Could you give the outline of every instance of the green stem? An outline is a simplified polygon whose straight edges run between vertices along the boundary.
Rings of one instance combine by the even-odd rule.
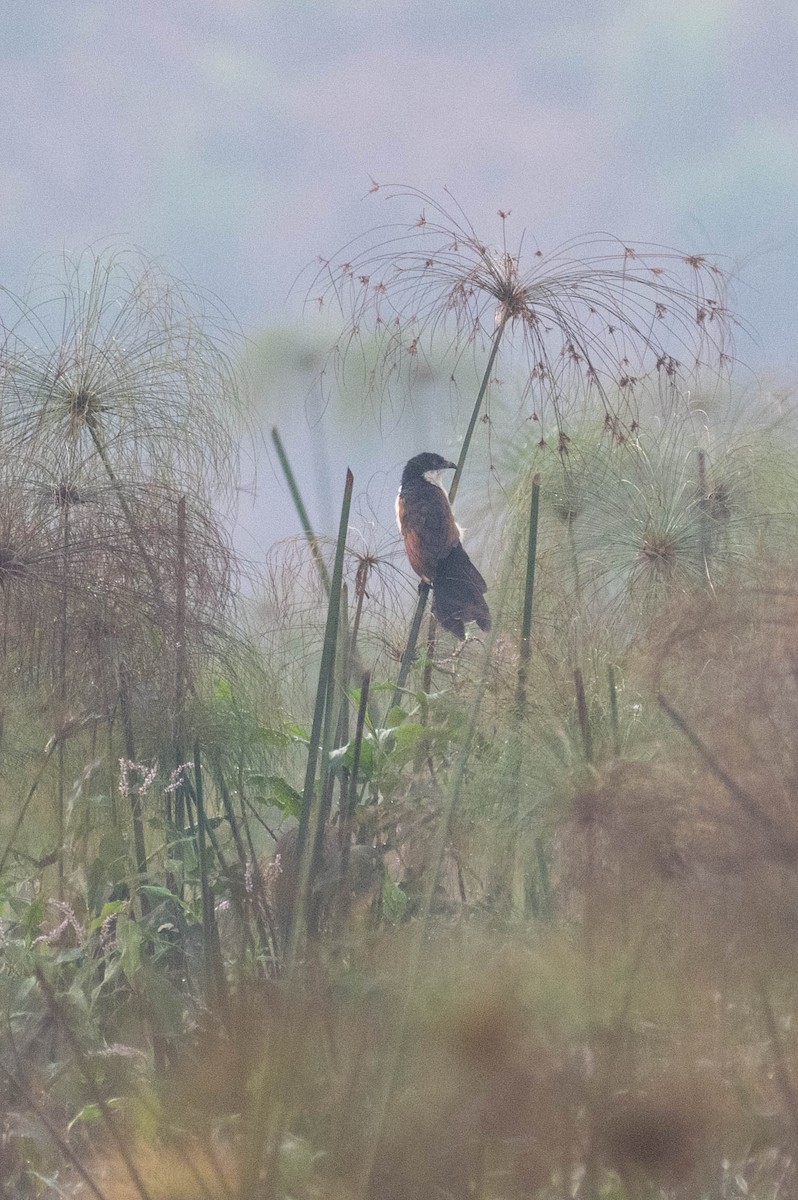
[[[194,742],[193,756],[195,801],[197,814],[197,848],[202,907],[203,938],[207,995],[218,1003],[224,999],[224,981],[223,972],[217,951],[217,945],[213,899],[208,877],[207,862],[206,835],[211,832],[208,828],[204,800],[204,790],[199,741]]]
[[[186,677],[186,600],[187,588],[186,565],[186,544],[187,518],[186,495],[180,497],[177,507],[177,534],[175,572],[175,655],[173,737],[174,770],[179,770],[185,761],[184,744]],[[174,822],[179,831],[183,829],[185,804],[182,778],[175,793]],[[171,824],[172,816],[171,792],[167,800],[167,819]]]
[[[130,780],[129,792],[137,876],[136,890],[139,895],[143,915],[147,916],[150,910],[150,902],[146,892],[141,891],[141,885],[146,882],[147,862],[146,848],[141,806],[142,797],[133,780]],[[122,662],[118,666],[118,697],[126,757],[133,765],[136,761],[136,751],[129,696],[129,683],[126,668]]]
[[[511,905],[514,916],[520,920],[526,916],[527,904],[526,870],[528,851],[527,838],[521,835],[521,743],[522,729],[527,717],[527,684],[531,646],[530,642],[534,589],[540,489],[540,473],[533,475],[530,505],[530,513],[527,546],[526,571],[516,696],[516,724],[513,754],[513,781],[515,796],[515,812],[514,845],[511,878]]]
[[[516,703],[519,721],[526,716],[526,692],[531,646],[530,642],[535,576],[540,487],[540,472],[533,476],[530,507],[524,600],[520,645]]]
[[[609,664],[608,669],[608,674],[610,705],[610,717],[613,742],[613,750],[616,757],[620,757],[621,747],[619,717],[617,687],[616,669],[613,664]]]
[[[419,597],[404,653],[401,661],[399,675],[392,695],[390,707],[396,707],[400,705],[403,692],[410,669],[415,657],[416,647],[427,600],[430,590],[430,586],[422,582],[418,587]]]
[[[583,676],[581,668],[576,668],[574,675],[577,704],[578,719],[583,739],[585,758],[586,763],[593,763],[593,741],[587,705]]]
[[[503,313],[495,330],[487,365],[480,386],[468,426],[463,441],[454,476],[449,491],[449,501],[453,503],[459,487],[459,483],[474,431],[488,386],[498,352],[504,330],[508,322],[508,313]]]
[[[161,599],[161,587],[159,578],[152,559],[148,551],[138,527],[136,520],[125,496],[123,487],[117,477],[112,465],[104,442],[93,422],[88,422],[87,427],[107,475],[116,494],[129,529],[152,583],[156,598]]]
[[[365,671],[361,680],[360,697],[356,722],[352,768],[351,768],[349,792],[344,813],[341,834],[343,852],[347,853],[351,837],[355,810],[357,802],[358,780],[371,678],[371,671]]]
[[[313,530],[294,475],[277,428],[273,427],[271,434],[273,443],[298,515],[310,549],[316,563],[325,590],[329,595],[331,586],[330,579],[323,557],[317,536]]]
[[[68,610],[69,555],[70,539],[70,504],[66,501],[63,505],[62,550],[62,581],[59,617],[59,722],[66,721],[67,697],[67,660]],[[59,740],[58,755],[57,814],[58,860],[58,895],[60,900],[64,900],[64,882],[65,806],[65,776],[66,772],[65,751],[65,742],[63,738]]]

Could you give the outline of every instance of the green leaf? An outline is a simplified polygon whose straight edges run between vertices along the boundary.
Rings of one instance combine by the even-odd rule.
[[[292,744],[292,738],[288,733],[278,730],[262,727],[258,731],[258,740],[268,747],[280,749],[284,749]]]
[[[44,919],[47,907],[47,898],[43,892],[42,894],[32,901],[28,907],[24,915],[21,923],[26,937],[32,938],[39,935],[42,923]]]
[[[279,776],[269,776],[257,775],[252,777],[254,782],[263,789],[262,794],[256,794],[255,799],[261,804],[274,806],[286,815],[299,816],[302,804],[302,795],[283,778]]]
[[[343,769],[351,770],[354,764],[355,750],[355,741],[350,741],[346,745],[330,751],[329,758],[331,768],[334,774],[339,777]],[[374,772],[376,751],[373,739],[369,737],[364,737],[361,746],[358,775],[361,780],[366,781],[371,779]]]
[[[74,1126],[81,1123],[90,1125],[99,1122],[102,1118],[102,1112],[99,1104],[93,1103],[85,1104],[67,1126],[67,1132],[71,1132]]]
[[[408,897],[390,877],[386,876],[383,883],[382,896],[382,914],[384,919],[393,925],[399,923],[404,919],[408,904]]]
[[[421,740],[429,735],[429,731],[419,723],[408,721],[393,731],[395,742],[393,750],[394,755],[402,755],[414,752]]]
[[[99,914],[91,922],[89,926],[90,933],[99,928],[108,918],[117,914],[127,907],[129,901],[125,900],[119,900],[115,901],[109,901],[104,904]]]
[[[120,952],[121,965],[125,976],[129,983],[133,983],[141,965],[141,952],[143,937],[140,927],[124,913],[120,913],[117,919],[116,939]]]

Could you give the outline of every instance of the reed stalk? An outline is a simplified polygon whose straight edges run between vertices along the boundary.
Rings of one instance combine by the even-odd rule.
[[[525,580],[515,706],[514,769],[512,773],[515,797],[514,845],[511,872],[511,909],[515,918],[521,920],[526,916],[527,902],[526,876],[528,851],[527,839],[521,835],[521,741],[528,717],[527,694],[528,671],[531,652],[531,635],[538,528],[540,488],[540,473],[535,473],[532,482],[528,531]]]
[[[274,446],[307,541],[326,592],[330,594],[331,583],[329,573],[323,558],[318,538],[313,529],[289,460],[277,428],[273,426],[271,435]]]

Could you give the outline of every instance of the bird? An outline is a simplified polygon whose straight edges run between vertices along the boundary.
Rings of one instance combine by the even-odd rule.
[[[433,588],[433,614],[444,628],[461,640],[465,640],[465,623],[472,620],[484,631],[490,629],[490,613],[484,596],[488,586],[461,544],[461,528],[456,523],[450,502],[440,480],[441,471],[457,468],[437,453],[425,452],[412,457],[404,468],[396,504],[397,521],[410,565],[423,582]]]

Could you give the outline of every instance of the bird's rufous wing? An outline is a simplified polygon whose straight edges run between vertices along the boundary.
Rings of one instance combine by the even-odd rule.
[[[437,565],[460,540],[460,532],[454,518],[447,496],[441,488],[425,480],[420,481],[403,488],[397,500],[396,511],[409,562],[416,574],[429,582],[434,582]]]

